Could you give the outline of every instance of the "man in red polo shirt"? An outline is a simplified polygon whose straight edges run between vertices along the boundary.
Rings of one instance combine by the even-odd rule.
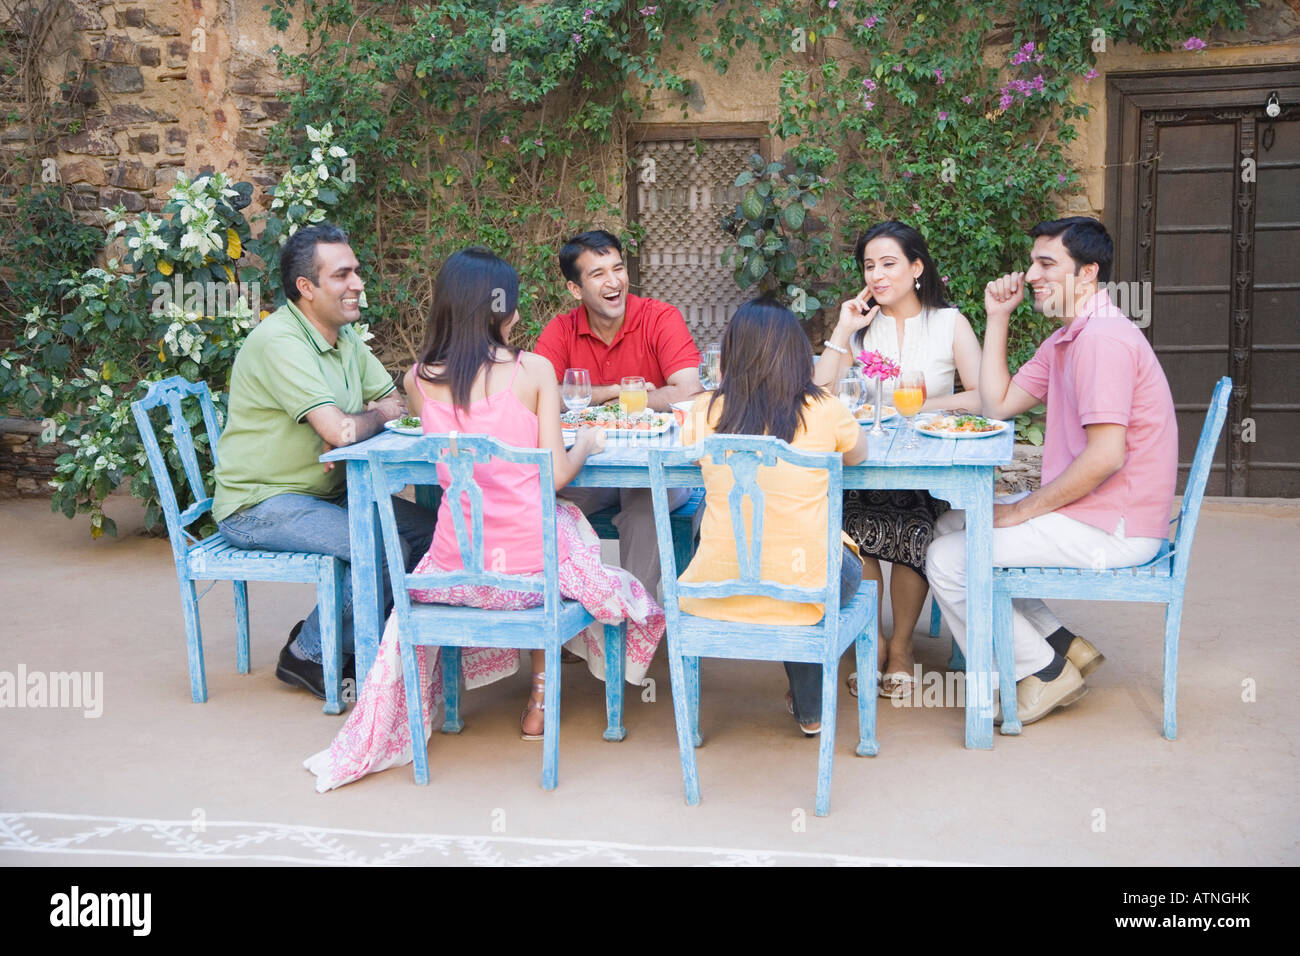
[[[622,377],[639,376],[647,380],[649,408],[666,412],[672,403],[688,399],[700,391],[698,372],[700,354],[679,310],[665,302],[628,295],[629,282],[618,239],[606,231],[594,229],[567,240],[559,255],[561,270],[578,307],[553,319],[539,336],[534,350],[553,364],[558,382],[569,368],[587,368],[592,382],[593,405],[617,399]],[[657,593],[661,571],[649,489],[569,489],[563,494],[588,513],[616,505],[621,508],[613,523],[619,531],[621,565],[641,580],[651,594]],[[690,489],[670,489],[669,507],[677,508],[690,497]]]

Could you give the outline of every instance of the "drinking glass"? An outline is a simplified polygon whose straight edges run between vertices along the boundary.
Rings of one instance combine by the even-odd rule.
[[[854,375],[839,379],[836,388],[836,394],[840,401],[844,404],[851,414],[855,414],[864,402],[864,387],[860,376]]]
[[[716,389],[720,383],[720,358],[721,350],[719,346],[712,346],[704,351],[699,368],[701,386],[707,390]]]
[[[579,413],[588,407],[592,398],[592,387],[588,370],[581,368],[571,368],[565,370],[562,386],[562,396],[565,406],[570,412]]]
[[[642,414],[647,408],[647,390],[645,378],[637,376],[623,377],[620,384],[619,402],[620,410],[625,416],[633,416]]]
[[[898,413],[906,419],[907,429],[902,446],[903,449],[912,449],[919,446],[914,421],[916,415],[921,409],[926,399],[926,388],[924,372],[915,370],[908,370],[901,373],[895,384],[893,392],[893,403]]]

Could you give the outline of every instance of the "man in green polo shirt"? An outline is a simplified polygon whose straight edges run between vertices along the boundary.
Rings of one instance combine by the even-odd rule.
[[[364,440],[381,430],[385,422],[408,413],[391,377],[351,325],[360,318],[360,298],[364,284],[346,234],[335,226],[322,224],[299,229],[284,245],[280,258],[281,279],[288,303],[265,318],[247,337],[233,365],[227,421],[219,443],[213,512],[221,532],[238,548],[323,553],[350,561],[350,543],[344,470],[321,464],[318,457],[331,448]],[[294,628],[280,656],[276,674],[281,680],[325,697],[318,609]],[[434,514],[407,501],[394,498],[397,523],[410,569],[426,551],[433,533]],[[350,575],[345,574],[343,596],[343,651],[349,654],[353,643]]]

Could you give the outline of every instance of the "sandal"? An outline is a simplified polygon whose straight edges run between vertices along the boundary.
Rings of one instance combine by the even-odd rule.
[[[524,723],[530,713],[545,710],[545,704],[536,700],[534,695],[540,693],[544,695],[546,679],[544,671],[533,675],[532,693],[521,715],[520,725],[521,739],[527,741],[544,740],[544,734],[529,734],[524,728]]]
[[[854,671],[848,677],[846,682],[851,695],[857,697],[859,693],[858,684],[858,672]],[[875,680],[878,686],[882,677],[881,673],[878,669],[875,673]]]
[[[807,724],[798,724],[805,737],[813,737],[821,733],[821,728],[820,721]],[[794,711],[792,693],[786,692],[785,699],[787,711],[791,716],[794,716]]]
[[[901,670],[883,675],[880,681],[878,694],[881,698],[905,700],[909,699],[912,695],[916,682],[913,674]]]

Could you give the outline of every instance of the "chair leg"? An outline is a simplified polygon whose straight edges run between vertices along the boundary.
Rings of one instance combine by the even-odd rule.
[[[1182,606],[1181,595],[1167,605],[1166,610],[1163,680],[1163,736],[1170,741],[1176,739],[1176,706],[1178,647]]]
[[[836,720],[838,676],[838,657],[832,662],[823,662],[823,674],[821,728],[819,744],[818,778],[815,811],[815,816],[826,816],[829,811],[830,792],[833,769]]]
[[[685,657],[684,662],[690,712],[692,739],[695,747],[702,747],[702,737],[700,731],[699,717],[700,701],[700,659],[696,657]]]
[[[610,741],[622,741],[626,736],[626,730],[622,723],[624,704],[624,655],[626,622],[619,625],[604,625],[605,687],[607,718],[607,727],[603,734],[603,739]]]
[[[868,693],[865,686],[860,685],[860,692],[857,698],[858,704],[859,740],[856,750],[857,756],[874,756],[878,754],[878,745],[876,729],[877,694]],[[859,675],[874,673],[877,659],[877,629],[874,623],[876,619],[872,615],[865,630],[857,637],[855,644],[856,666]]]
[[[424,734],[424,719],[422,690],[419,685],[419,670],[415,646],[402,641],[400,645],[400,655],[407,706],[408,722],[412,748],[415,782],[419,785],[429,784],[428,749],[428,741]]]
[[[1004,735],[1020,734],[1022,728],[1017,712],[1017,695],[1014,671],[1013,632],[1013,615],[1012,600],[1009,595],[995,591],[993,597],[993,641],[1000,686],[1003,720],[1000,731]],[[967,706],[971,706],[972,701],[968,697]],[[976,704],[983,706],[982,698]],[[985,688],[981,685],[981,698]],[[992,706],[991,696],[987,705]],[[976,678],[982,681],[982,676]]]
[[[445,646],[440,649],[442,669],[442,689],[444,700],[444,722],[441,729],[443,734],[459,734],[463,729],[464,724],[459,713],[462,681],[461,672],[462,648],[458,646]]]
[[[318,584],[318,598],[323,660],[324,681],[327,698],[322,712],[332,715],[340,714],[344,708],[341,699],[342,635],[341,613],[342,607],[342,572],[343,563],[335,559],[327,559],[323,563]]]
[[[950,659],[948,665],[949,670],[965,672],[966,667],[966,662],[963,654],[954,637],[951,643]]]
[[[686,801],[691,807],[700,803],[700,790],[694,748],[699,745],[694,738],[691,714],[690,692],[687,683],[688,659],[675,653],[670,645],[669,661],[672,696]]]
[[[931,594],[931,613],[929,631],[930,638],[938,638],[940,635],[942,613],[936,598]]]
[[[545,650],[545,667],[546,677],[543,748],[544,752],[542,785],[544,790],[554,790],[558,781],[558,740],[560,728],[560,645],[558,639]]]
[[[187,653],[190,677],[192,701],[196,703],[206,702],[207,698],[206,675],[199,614],[198,601],[193,581],[182,576],[179,580],[186,636]]]
[[[248,674],[250,669],[249,656],[249,623],[247,589],[247,583],[237,580],[233,582],[237,634],[236,641],[237,671],[242,674]]]

